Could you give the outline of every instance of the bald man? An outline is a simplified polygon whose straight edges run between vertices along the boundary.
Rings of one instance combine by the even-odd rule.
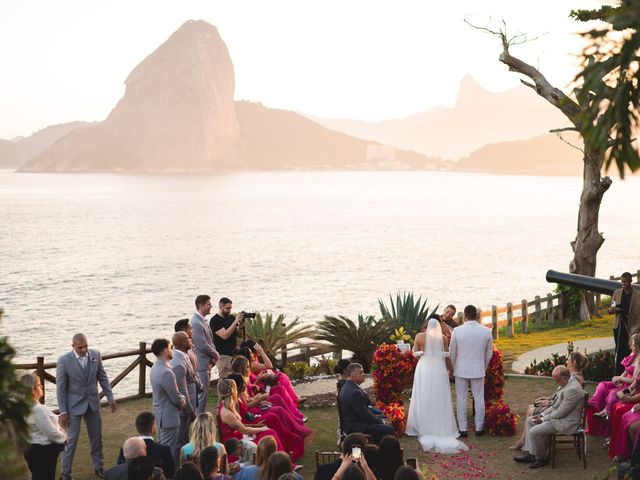
[[[195,418],[195,410],[197,406],[196,379],[197,375],[187,353],[191,347],[192,343],[191,339],[184,331],[174,333],[172,338],[172,342],[174,346],[174,353],[171,363],[179,391],[186,399],[186,408],[180,412],[180,424],[178,432],[178,446],[180,447],[189,442],[189,425]]]
[[[84,419],[91,446],[90,453],[96,476],[103,478],[104,474],[103,465],[103,450],[100,408],[100,402],[97,385],[99,383],[109,402],[112,412],[116,412],[116,405],[108,378],[102,364],[100,352],[88,348],[88,339],[83,333],[77,333],[72,340],[72,350],[58,358],[56,366],[56,388],[57,400],[60,411],[60,422],[63,427],[68,427],[68,440],[62,455],[61,479],[71,479],[73,460],[80,430],[80,422]]]
[[[543,467],[549,464],[548,454],[549,442],[551,435],[557,433],[568,435],[575,433],[579,426],[584,403],[585,393],[580,384],[565,366],[556,366],[551,375],[558,385],[556,395],[550,407],[540,414],[530,417],[525,425],[526,433],[526,439],[523,451],[527,452],[524,456],[514,457],[515,462],[530,463],[529,468],[533,469]]]
[[[139,437],[131,437],[125,441],[122,448],[125,460],[125,463],[118,465],[107,470],[104,476],[105,480],[129,480],[128,471],[130,463],[135,459],[139,457],[145,457],[147,454],[147,449],[145,441]],[[165,480],[165,476],[160,468],[154,467],[152,477],[153,480]]]

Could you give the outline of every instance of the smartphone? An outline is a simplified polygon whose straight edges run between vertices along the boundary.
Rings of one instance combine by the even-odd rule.
[[[415,470],[417,469],[417,462],[416,458],[407,458],[406,460],[406,464]]]
[[[358,461],[360,461],[362,453],[361,452],[361,447],[359,446],[353,446],[352,449],[352,456],[353,460]]]
[[[626,395],[629,395],[631,392],[629,388],[624,388],[626,389],[622,390],[622,393]]]
[[[265,388],[265,392],[266,394],[270,394],[271,386],[269,385],[268,384]]]

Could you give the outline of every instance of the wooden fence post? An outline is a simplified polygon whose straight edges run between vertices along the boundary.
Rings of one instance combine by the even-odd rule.
[[[342,358],[342,349],[337,349],[333,351],[333,359],[337,360],[341,360]]]
[[[482,310],[481,308],[477,308],[477,317],[478,323],[483,324],[482,319]]]
[[[637,269],[636,278],[636,282],[640,282],[640,268],[638,271]]]
[[[553,297],[551,293],[547,293],[547,321],[552,324],[555,323],[555,317],[553,307]]]
[[[523,334],[527,334],[528,332],[528,303],[526,299],[523,299],[521,303],[521,307],[522,327]]]
[[[601,295],[600,293],[596,293],[595,296],[595,305],[596,309],[600,309],[601,307]]]
[[[498,321],[497,306],[493,304],[492,309],[492,336],[494,340],[498,340],[499,338]]]
[[[146,392],[146,342],[139,342],[139,347],[140,351],[139,358],[139,379],[138,396],[144,396]]]
[[[37,356],[37,367],[36,369],[37,375],[40,379],[42,390],[42,395],[39,401],[41,404],[45,404],[45,383],[44,356]]]
[[[558,301],[557,310],[558,315],[557,317],[559,321],[563,321],[564,319],[564,308],[563,304],[564,300],[564,297],[561,293],[558,297]]]
[[[284,338],[284,343],[282,347],[281,348],[281,359],[282,367],[284,370],[284,368],[287,363],[287,346],[286,333],[285,333]],[[282,331],[286,332],[286,324],[282,322]]]
[[[512,303],[508,303],[507,306],[507,336],[509,337],[513,337],[514,333],[513,328],[513,308]]]
[[[310,365],[311,353],[311,347],[307,346],[308,347],[303,347],[302,351],[304,360],[307,365]]]
[[[541,300],[539,295],[535,295],[535,317],[536,315],[535,322],[538,329],[541,325]]]

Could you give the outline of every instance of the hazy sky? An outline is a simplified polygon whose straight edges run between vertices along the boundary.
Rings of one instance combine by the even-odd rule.
[[[1,0],[0,11],[0,139],[29,134],[48,125],[76,120],[103,120],[124,93],[124,81],[131,70],[188,19],[203,19],[215,25],[226,43],[235,66],[236,98],[259,101],[267,106],[289,109],[326,117],[376,120],[406,116],[436,105],[453,105],[460,79],[469,72],[487,89],[497,91],[517,85],[517,74],[509,73],[499,61],[499,41],[464,24],[465,16],[483,26],[504,18],[510,30],[543,36],[534,42],[514,48],[511,52],[536,65],[559,87],[567,86],[575,73],[580,40],[575,33],[587,28],[568,19],[570,8],[599,6],[593,0],[534,0],[467,0],[434,2],[426,0],[321,0],[192,1],[130,0]]]

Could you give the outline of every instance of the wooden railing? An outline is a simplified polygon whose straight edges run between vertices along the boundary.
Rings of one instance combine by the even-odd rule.
[[[153,363],[147,359],[146,355],[152,351],[146,347],[146,342],[139,342],[139,349],[102,355],[102,361],[128,357],[136,357],[131,364],[130,364],[112,380],[109,382],[112,389],[138,367],[138,390],[137,394],[127,396],[118,398],[118,400],[125,400],[144,397],[152,394],[146,390],[146,367],[153,367]],[[26,364],[16,364],[15,367],[21,370],[35,370],[41,381],[43,390],[43,395],[39,402],[45,403],[46,387],[46,382],[56,385],[56,377],[47,371],[56,368],[56,362],[44,363],[44,356],[38,356],[36,363]],[[104,392],[100,392],[100,398],[104,397]]]
[[[637,270],[637,272],[633,274],[631,274],[633,281],[633,277],[635,277],[636,283],[640,283],[640,270]],[[609,279],[614,281],[618,281],[621,280],[621,277],[611,276],[610,275]]]

